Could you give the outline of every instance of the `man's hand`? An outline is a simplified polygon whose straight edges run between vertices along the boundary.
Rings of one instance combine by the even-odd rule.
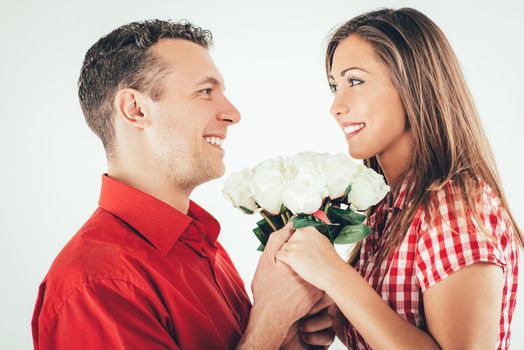
[[[252,289],[254,302],[247,329],[237,349],[275,349],[280,347],[289,330],[296,321],[303,317],[309,312],[322,296],[324,293],[302,279],[285,264],[276,261],[275,254],[293,233],[292,225],[288,224],[282,229],[271,234],[259,262],[252,284]]]
[[[325,294],[310,311],[305,317],[294,323],[290,329],[281,349],[290,350],[300,350],[311,349],[310,345],[323,347],[331,345],[333,343],[335,335],[334,324],[332,316],[328,313],[328,309],[333,305],[333,301]]]
[[[332,299],[328,295],[324,294],[322,298],[317,303],[310,311],[306,317],[299,321],[298,331],[299,330],[300,337],[304,343],[316,346],[328,346],[332,344],[335,337],[334,320],[328,311],[334,304]]]
[[[282,229],[271,234],[264,251],[260,259],[252,284],[252,289],[254,301],[254,308],[260,307],[273,309],[274,315],[283,322],[289,322],[288,326],[307,314],[322,296],[323,292],[319,290],[299,277],[290,267],[283,263],[279,262],[275,259],[275,254],[281,247],[290,238],[293,233],[292,224],[288,224]]]

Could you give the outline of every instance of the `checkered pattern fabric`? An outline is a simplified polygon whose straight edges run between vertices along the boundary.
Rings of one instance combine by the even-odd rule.
[[[433,200],[438,210],[438,215],[432,215],[431,220],[421,207],[417,212],[399,248],[390,254],[379,267],[375,268],[377,253],[382,247],[384,237],[388,234],[387,224],[406,204],[407,180],[401,186],[397,197],[394,201],[390,194],[378,205],[374,213],[368,218],[368,225],[373,228],[373,233],[364,239],[360,254],[360,258],[355,267],[391,308],[411,323],[422,329],[426,329],[422,295],[425,290],[463,267],[479,262],[488,262],[501,267],[504,274],[503,300],[500,321],[500,329],[496,349],[509,349],[510,325],[516,299],[518,268],[518,245],[515,239],[512,224],[502,205],[500,200],[489,186],[484,185],[481,197],[480,217],[485,227],[493,235],[492,239],[474,222],[472,214],[466,214],[458,208],[459,203],[452,181],[434,195]],[[348,324],[346,330],[349,349],[366,349],[370,348],[358,331]]]

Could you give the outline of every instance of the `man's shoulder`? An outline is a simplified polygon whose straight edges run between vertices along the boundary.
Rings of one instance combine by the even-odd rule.
[[[40,287],[33,322],[37,322],[41,326],[49,325],[63,308],[70,303],[89,302],[85,300],[109,293],[115,293],[123,297],[136,295],[137,291],[143,295],[154,295],[155,291],[149,282],[148,277],[151,262],[160,257],[154,247],[129,225],[104,209],[98,208],[93,214],[57,255]]]
[[[104,280],[124,280],[134,283],[139,283],[140,272],[130,268],[130,261],[138,262],[155,251],[147,241],[124,222],[103,209],[99,208],[62,249],[55,259],[44,281],[47,293],[63,298],[82,285]],[[141,265],[135,263],[134,266]]]

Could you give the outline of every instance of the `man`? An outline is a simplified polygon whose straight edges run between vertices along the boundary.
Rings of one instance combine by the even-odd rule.
[[[306,336],[311,344],[328,345],[332,342],[331,321],[325,312],[301,324],[310,334],[297,334],[297,320],[324,307],[321,292],[302,280],[286,266],[275,261],[274,254],[292,233],[289,227],[273,234],[260,261],[252,286],[254,301],[252,308],[242,282],[226,252],[217,241],[220,226],[212,216],[188,198],[195,187],[224,173],[222,141],[226,138],[228,127],[240,121],[240,114],[224,95],[224,81],[207,52],[212,34],[188,23],[177,23],[155,20],[133,23],[120,27],[98,41],[86,54],[79,80],[79,98],[88,125],[102,140],[108,158],[108,174],[103,176],[99,208],[59,254],[41,285],[32,323],[35,349],[215,349],[273,349],[282,346],[300,346],[298,336]]]

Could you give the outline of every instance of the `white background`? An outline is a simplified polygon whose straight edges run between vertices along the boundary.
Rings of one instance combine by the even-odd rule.
[[[231,129],[225,145],[228,173],[278,154],[291,154],[304,150],[346,152],[346,144],[342,134],[328,112],[331,100],[323,70],[325,39],[330,29],[356,15],[380,7],[412,6],[424,12],[442,28],[457,53],[494,150],[510,204],[520,226],[524,227],[524,192],[521,184],[523,137],[524,68],[523,27],[520,22],[524,6],[519,0],[490,2],[468,1],[282,1],[134,1],[2,1],[0,16],[0,85],[1,111],[0,234],[0,349],[31,349],[30,321],[39,285],[56,255],[97,206],[101,174],[107,170],[102,145],[85,125],[76,96],[76,83],[84,53],[98,38],[120,25],[131,21],[155,18],[187,19],[213,31],[216,45],[212,53],[225,78],[229,97],[242,113],[242,122]],[[192,197],[216,216],[222,224],[221,241],[229,251],[248,287],[256,266],[258,244],[251,230],[257,219],[234,210],[220,195],[223,178],[201,186]],[[513,323],[512,349],[524,349],[524,290],[521,286]],[[342,348],[338,342],[333,348]]]

